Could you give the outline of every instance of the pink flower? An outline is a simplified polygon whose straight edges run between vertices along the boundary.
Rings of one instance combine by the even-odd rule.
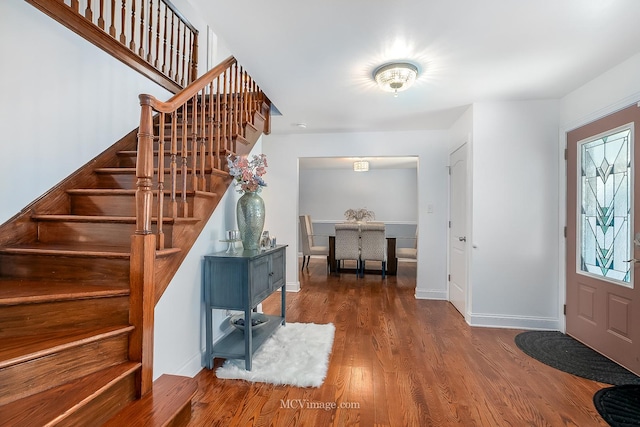
[[[265,154],[254,155],[251,160],[244,156],[235,157],[230,154],[227,158],[229,172],[234,178],[234,183],[241,188],[237,192],[258,191],[267,184],[264,181],[261,177],[266,173],[267,162]]]

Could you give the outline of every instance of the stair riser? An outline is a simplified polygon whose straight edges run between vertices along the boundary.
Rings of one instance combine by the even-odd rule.
[[[52,302],[44,303],[15,305],[2,307],[0,311],[0,338],[33,334],[37,333],[41,334],[66,328],[72,329],[87,327],[102,327],[124,325],[129,323],[129,299],[126,295],[121,297],[100,298]]]
[[[135,217],[135,194],[129,195],[71,195],[70,200],[71,215],[97,215],[116,216]],[[169,208],[171,201],[169,196],[166,193],[163,200],[164,210],[163,217],[170,217],[171,212]],[[154,196],[154,202],[152,208],[152,216],[157,216],[157,201]],[[191,205],[193,201],[193,196],[187,196],[187,202]],[[178,206],[182,202],[178,199]]]
[[[0,275],[9,277],[51,280],[76,280],[80,277],[85,282],[110,280],[115,284],[121,284],[128,287],[130,259],[114,259],[71,257],[60,257],[24,254],[18,255],[2,255],[0,257]]]
[[[102,425],[136,398],[135,385],[135,374],[131,374],[119,380],[107,390],[100,394],[56,425],[56,427],[98,426]]]
[[[126,362],[128,353],[128,334],[121,335],[75,347],[70,348],[25,362],[10,366],[0,371],[0,382],[3,386],[0,390],[0,406],[24,397],[38,393],[100,370],[106,367]]]
[[[108,245],[111,247],[116,247],[120,246],[126,250],[131,246],[131,235],[135,234],[136,226],[134,223],[99,223],[61,222],[44,221],[39,223],[38,230],[38,236],[39,242],[46,243],[91,243]],[[163,230],[165,237],[165,243],[170,244],[172,236],[172,226],[169,224],[163,224]],[[157,228],[157,224],[153,224],[152,228],[155,234]]]

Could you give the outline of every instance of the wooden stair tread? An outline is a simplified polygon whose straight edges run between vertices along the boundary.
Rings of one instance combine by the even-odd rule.
[[[0,348],[0,369],[20,363],[42,357],[65,349],[79,346],[88,343],[97,341],[114,336],[128,333],[133,330],[133,326],[127,325],[116,326],[97,328],[88,328],[73,330],[62,330],[53,332],[49,331],[47,333],[16,336],[3,338]]]
[[[138,154],[136,150],[122,150],[117,153],[118,156],[123,157],[137,157],[137,153]],[[229,150],[223,149],[218,153],[213,153],[213,155],[226,156]],[[170,150],[166,149],[165,148],[164,153],[165,158],[171,156]],[[154,156],[158,157],[159,151],[154,149]],[[210,156],[210,153],[207,149],[205,152],[205,156]],[[198,157],[202,154],[199,149],[197,152]],[[191,156],[192,154],[191,150],[188,151],[188,156]],[[178,159],[182,156],[181,152],[177,156]],[[154,140],[158,138],[158,136],[154,136]]]
[[[130,256],[130,246],[125,247],[121,246],[111,246],[103,244],[77,243],[79,242],[54,244],[38,242],[16,246],[10,246],[0,247],[0,254],[7,254],[18,255],[23,254],[53,256],[63,256],[88,258],[128,259]],[[156,251],[156,257],[162,257],[167,256],[175,253],[180,252],[180,248],[168,248]]]
[[[165,426],[182,411],[190,411],[191,402],[197,391],[197,382],[193,378],[164,374],[153,383],[152,391],[136,401],[132,402],[107,422],[102,427],[118,427],[127,425],[132,426],[158,427]]]
[[[245,123],[245,125],[250,127],[254,129],[256,131],[258,131],[258,129],[253,123],[249,122]]]
[[[94,172],[98,174],[111,174],[132,175],[136,174],[136,167],[105,167],[95,169]],[[209,167],[205,168],[205,174],[222,172],[227,176],[230,174],[226,171],[221,171],[214,168]],[[164,168],[164,174],[171,174],[171,169],[169,168]],[[181,175],[182,171],[181,167],[176,168],[176,173]],[[154,175],[157,175],[158,169],[154,167]],[[191,167],[187,172],[188,174],[192,173]],[[198,173],[200,170],[198,167]]]
[[[250,143],[247,139],[242,136],[238,135],[236,139],[236,141],[242,143],[243,145],[248,146]]]
[[[112,189],[98,188],[85,188],[75,189],[76,188],[66,190],[67,194],[78,195],[126,195],[135,196],[136,189],[122,189],[116,188]]]
[[[65,192],[71,195],[79,195],[88,196],[97,195],[101,196],[120,195],[135,197],[136,189],[107,188],[85,188],[81,189],[70,189]],[[171,194],[171,189],[166,189],[163,191],[166,196]],[[186,195],[193,195],[195,191],[191,190],[187,190]],[[176,190],[176,197],[183,194],[181,190]],[[153,190],[153,194],[155,198],[157,190]],[[215,173],[219,173],[219,170],[215,170]],[[228,176],[228,173],[224,173]]]
[[[116,382],[139,369],[140,363],[127,362],[101,370],[95,373],[59,386],[10,403],[2,407],[2,420],[5,425],[18,426],[38,426],[53,425],[63,420],[76,410],[80,409],[103,391]]]
[[[17,246],[12,246],[0,247],[0,254],[12,254],[16,255],[21,254],[58,256],[67,256],[91,258],[103,257],[106,258],[130,258],[130,247],[116,246],[111,246],[104,244],[92,244],[73,242],[75,243],[58,243],[56,244],[35,242],[30,244],[24,244]]]
[[[208,172],[208,173],[212,175],[216,175],[221,177],[226,178],[230,177],[230,174],[226,171],[217,169],[213,169]]]
[[[11,305],[29,303],[35,303],[105,297],[129,295],[129,288],[127,287],[113,285],[112,282],[102,283],[85,283],[78,281],[71,282],[61,281],[52,281],[20,279],[16,279],[5,277],[0,277],[0,307]]]
[[[32,214],[32,219],[40,221],[58,221],[73,222],[96,223],[115,223],[136,224],[136,218],[132,216],[110,216],[88,215],[47,214]],[[181,217],[177,218],[163,217],[163,224],[184,223],[194,223],[200,220],[194,217],[184,218]],[[158,223],[158,218],[153,216],[151,219],[152,223]]]

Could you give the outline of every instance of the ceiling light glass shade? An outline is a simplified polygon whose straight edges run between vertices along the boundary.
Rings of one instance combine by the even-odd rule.
[[[382,90],[395,93],[403,91],[407,89],[413,84],[417,77],[418,73],[417,67],[412,64],[404,62],[399,63],[389,63],[381,66],[376,69],[373,74],[375,80]]]
[[[369,162],[367,161],[355,161],[353,165],[353,170],[358,172],[362,172],[370,170],[369,169]]]

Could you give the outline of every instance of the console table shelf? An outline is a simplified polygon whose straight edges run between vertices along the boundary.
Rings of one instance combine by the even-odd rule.
[[[245,359],[245,335],[246,329],[242,330],[236,329],[219,340],[213,347],[213,353],[217,357],[233,359]],[[278,327],[284,323],[285,319],[279,316],[267,316],[268,322],[259,328],[252,328],[252,353],[254,353],[270,336]]]
[[[246,369],[251,370],[252,358],[253,354],[279,326],[285,324],[286,296],[285,281],[286,267],[286,244],[264,250],[240,251],[236,253],[222,252],[204,256],[204,289],[206,320],[206,343],[205,366],[211,370],[214,357],[237,359],[244,359]],[[235,329],[213,344],[212,309],[242,310],[245,319],[251,319],[252,312],[261,302],[278,289],[281,289],[281,316],[267,316],[268,322],[258,327],[245,326],[244,330]]]

